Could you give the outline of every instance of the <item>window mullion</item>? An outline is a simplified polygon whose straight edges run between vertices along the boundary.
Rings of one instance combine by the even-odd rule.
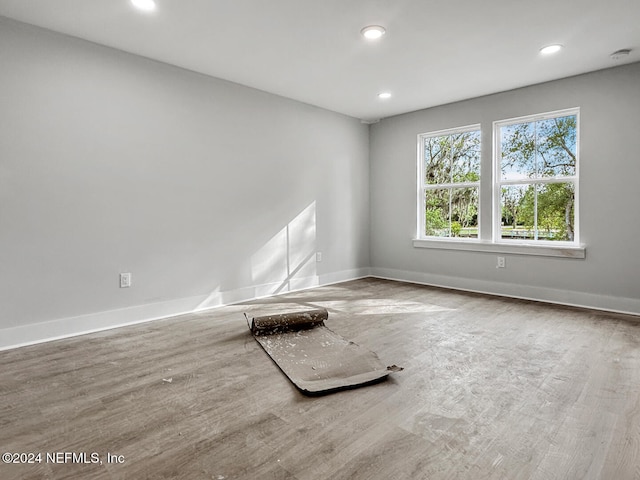
[[[517,185],[538,183],[542,184],[576,182],[578,180],[577,176],[568,176],[564,177],[547,177],[535,179],[531,179],[527,178],[526,179],[508,180],[498,180],[497,183],[501,186]]]
[[[425,184],[424,187],[427,190],[431,190],[451,188],[471,188],[475,187],[479,188],[481,183],[482,182],[462,182],[458,183],[436,184]]]

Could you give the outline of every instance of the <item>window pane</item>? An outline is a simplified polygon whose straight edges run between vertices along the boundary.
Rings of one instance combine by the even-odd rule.
[[[515,124],[500,127],[501,145],[501,180],[514,180],[528,178],[571,176],[576,175],[576,138],[577,116],[571,115],[532,122]]]
[[[425,195],[425,236],[478,238],[478,187],[469,188],[440,189],[426,190]]]
[[[477,182],[480,178],[480,157],[481,153],[480,148],[480,131],[471,131],[450,136],[451,142],[452,161],[451,168],[452,182],[456,183],[463,182]]]
[[[573,241],[574,235],[574,212],[575,196],[574,185],[570,183],[554,183],[540,185],[537,190],[537,216],[538,238],[543,240],[564,241]]]
[[[481,131],[472,131],[426,138],[424,143],[425,147],[424,157],[425,165],[425,183],[429,185],[479,181],[480,175],[480,151]]]
[[[501,198],[501,238],[506,239],[532,239],[534,235],[532,227],[533,223],[533,211],[534,185],[511,185],[502,187]],[[532,209],[527,210],[528,206]]]
[[[535,127],[533,122],[509,125],[500,127],[501,155],[501,178],[504,180],[514,180],[535,177],[536,168],[535,163]]]
[[[425,236],[431,236],[446,237],[450,236],[449,232],[450,220],[450,210],[449,203],[450,197],[448,189],[435,189],[425,191]]]
[[[449,136],[425,138],[425,184],[434,184],[449,183],[451,178],[450,143]]]
[[[536,126],[537,134],[537,152],[538,176],[543,177],[572,176],[576,174],[576,124],[577,116],[571,116],[549,119],[537,122]]]
[[[564,241],[573,241],[574,237],[575,215],[575,192],[573,183],[553,183],[547,184],[512,185],[503,187],[501,197],[501,238],[506,239]]]
[[[451,190],[451,236],[457,237],[474,238],[478,238],[478,200],[479,196],[477,186],[470,188],[456,188]]]

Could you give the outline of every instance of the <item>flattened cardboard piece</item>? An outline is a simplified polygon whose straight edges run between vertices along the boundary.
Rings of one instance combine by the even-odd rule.
[[[327,328],[323,322],[329,317],[326,309],[314,310],[253,318],[250,327],[255,339],[289,379],[303,392],[309,394],[319,394],[371,384],[385,379],[390,372],[381,362],[376,354],[344,338]]]

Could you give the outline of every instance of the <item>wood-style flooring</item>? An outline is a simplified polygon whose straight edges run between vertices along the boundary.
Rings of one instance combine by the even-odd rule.
[[[0,452],[42,453],[41,461],[29,464],[0,464],[0,479],[105,479],[111,480],[178,479],[251,480],[430,479],[640,479],[640,324],[635,317],[467,293],[369,278],[124,328],[0,352]],[[305,397],[297,391],[251,336],[242,312],[258,315],[290,308],[328,308],[327,326],[340,335],[376,352],[385,364],[405,367],[380,384],[319,397]]]

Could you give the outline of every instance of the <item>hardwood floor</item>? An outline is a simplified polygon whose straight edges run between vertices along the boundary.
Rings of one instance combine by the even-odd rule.
[[[451,291],[376,279],[363,279],[195,314],[7,351],[0,353],[0,452],[42,452],[40,464],[0,464],[0,479],[310,479],[640,479],[640,322],[634,317]],[[405,367],[381,384],[319,397],[304,397],[289,382],[251,336],[242,313],[266,314],[293,307],[326,307],[330,312],[327,326],[339,334],[376,352],[385,364]],[[86,459],[69,457],[65,464],[64,452],[86,453]],[[107,463],[108,454],[124,463]],[[63,453],[47,458],[46,453]]]

